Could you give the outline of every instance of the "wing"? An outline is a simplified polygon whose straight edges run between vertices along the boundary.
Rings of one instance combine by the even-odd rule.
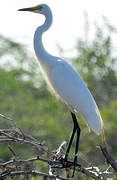
[[[98,108],[91,94],[83,80],[81,78],[79,74],[66,62],[62,60],[59,60],[57,66],[54,67],[51,74],[51,82],[53,87],[58,94],[62,99],[71,109],[71,110],[75,110],[79,112],[81,116],[85,119],[91,128],[98,134],[100,134],[102,127],[102,119],[99,112]]]

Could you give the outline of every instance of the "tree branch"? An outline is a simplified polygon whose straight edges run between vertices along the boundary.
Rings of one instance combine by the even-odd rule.
[[[102,146],[100,146],[100,148],[108,164],[110,164],[113,169],[117,172],[117,161],[114,160],[107,150],[107,148]]]
[[[6,162],[1,162],[0,165],[0,178],[1,180],[7,177],[14,177],[22,175],[43,176],[46,180],[47,178],[54,179],[59,179],[66,180],[69,178],[60,177],[61,173],[65,170],[67,175],[67,177],[71,177],[74,165],[74,163],[71,160],[65,161],[64,156],[64,151],[67,144],[65,141],[61,144],[57,150],[51,151],[50,152],[49,148],[43,145],[35,138],[25,133],[19,128],[17,126],[15,122],[11,119],[1,114],[0,113],[0,117],[1,117],[8,120],[13,123],[14,127],[18,129],[0,129],[0,143],[7,143],[5,142],[11,143],[28,144],[34,147],[38,150],[39,155],[40,149],[43,154],[47,153],[46,154],[46,156],[40,155],[42,156],[38,155],[32,158],[26,159],[27,160],[17,157],[15,150],[11,147],[11,145],[8,146],[9,150],[11,151],[13,155],[13,159]],[[112,168],[109,167],[107,170],[101,170],[101,168],[92,166],[90,167],[83,167],[82,165],[78,164],[75,165],[76,167],[76,171],[81,173],[88,177],[90,177],[96,180],[107,180],[108,175],[109,175],[113,176],[117,174],[117,163],[111,156],[105,147],[100,146],[101,151],[107,162]],[[49,174],[45,173],[39,172],[32,168],[27,170],[25,167],[26,165],[34,163],[34,162],[39,161],[46,163],[48,167],[49,164]],[[112,170],[113,167],[114,173]],[[81,157],[78,158],[82,159]],[[85,160],[84,161],[86,164]]]
[[[32,170],[30,171],[18,171],[14,172],[6,171],[1,174],[0,173],[0,178],[4,178],[10,176],[11,177],[21,175],[27,175],[40,176],[47,177],[51,179],[54,179],[59,178],[61,180],[66,180],[68,179],[59,176],[51,175],[51,176],[48,174],[36,171]],[[69,180],[71,179],[72,180],[71,177]]]

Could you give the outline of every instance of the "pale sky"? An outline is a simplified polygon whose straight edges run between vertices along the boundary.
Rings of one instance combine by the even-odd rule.
[[[23,43],[29,46],[30,52],[31,50],[33,54],[33,38],[34,32],[37,26],[41,25],[44,21],[42,15],[35,14],[27,12],[17,12],[18,9],[37,5],[42,3],[46,3],[51,7],[53,14],[53,24],[49,31],[44,35],[44,43],[45,47],[50,53],[54,55],[58,55],[56,44],[58,44],[65,50],[73,49],[75,45],[77,37],[83,37],[84,27],[84,12],[87,12],[89,21],[92,25],[96,21],[100,23],[102,16],[106,16],[113,25],[117,28],[117,4],[116,0],[1,0],[0,5],[0,34],[2,34],[13,39]]]

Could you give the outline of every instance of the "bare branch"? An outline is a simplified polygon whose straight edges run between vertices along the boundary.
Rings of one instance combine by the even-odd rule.
[[[110,164],[113,169],[117,172],[117,163],[112,157],[107,150],[107,148],[105,147],[100,146],[100,148],[103,154],[106,159],[107,163]]]
[[[13,156],[14,156],[13,159],[6,162],[1,162],[0,165],[1,172],[0,177],[1,180],[8,177],[20,176],[20,175],[24,176],[28,175],[33,176],[42,176],[44,180],[48,178],[53,179],[58,179],[67,180],[68,178],[61,177],[62,172],[65,170],[67,175],[67,177],[71,177],[72,172],[74,167],[74,163],[68,159],[67,162],[64,158],[64,150],[67,144],[65,141],[61,144],[57,150],[51,151],[50,152],[49,148],[43,145],[34,137],[25,133],[19,128],[17,126],[13,119],[10,118],[1,114],[0,113],[0,117],[1,117],[12,122],[14,126],[18,130],[14,129],[0,129],[0,143],[6,143],[4,142],[11,143],[28,144],[34,147],[38,150],[38,155],[40,153],[39,152],[43,152],[44,156],[43,155],[39,155],[35,157],[27,159],[24,159],[17,157],[17,153],[16,153],[14,148],[10,145],[8,145],[9,150],[11,151]],[[107,163],[112,167],[111,169],[110,166],[105,170],[101,170],[101,168],[94,166],[90,163],[85,160],[84,161],[86,167],[83,167],[83,166],[79,164],[75,164],[76,168],[76,171],[81,173],[85,175],[86,177],[90,177],[96,180],[107,180],[108,175],[112,176],[117,175],[117,163],[111,156],[105,147],[100,146],[102,153],[106,159]],[[35,167],[35,169],[32,169],[32,168],[27,170],[25,167],[26,165],[34,163],[34,162],[39,161],[45,162],[48,166],[49,164],[49,174],[36,171],[36,164],[33,168]],[[111,171],[113,167],[115,172]],[[20,169],[16,168],[20,166]],[[75,180],[72,177],[71,180]],[[83,159],[81,158],[79,157],[79,159]]]
[[[41,149],[46,152],[49,153],[48,150],[48,148],[42,145],[41,144],[38,140],[31,136],[27,135],[23,133],[23,137],[22,138],[22,133],[15,130],[9,129],[5,130],[7,129],[2,129],[4,130],[0,130],[0,143],[3,142],[1,143],[6,142],[13,142],[22,144],[26,143],[24,144],[29,144],[34,146],[39,150]]]
[[[11,164],[16,164],[27,163],[37,161],[39,160],[45,162],[49,164],[54,164],[52,163],[57,164],[61,164],[61,162],[59,161],[54,161],[45,159],[41,157],[37,156],[37,157],[25,160],[18,159],[14,159],[6,162],[4,163],[0,163],[0,166],[5,167]]]
[[[67,179],[59,176],[52,175],[52,176],[48,174],[36,171],[32,170],[30,171],[18,171],[14,172],[6,171],[4,173],[0,174],[0,178],[4,178],[10,176],[11,177],[15,176],[19,175],[17,176],[22,175],[27,175],[40,176],[47,177],[51,179],[54,179],[59,178],[61,180],[67,180]],[[69,180],[73,180],[71,179],[69,179]]]

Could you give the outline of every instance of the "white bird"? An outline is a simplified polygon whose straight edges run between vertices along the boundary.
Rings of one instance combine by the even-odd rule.
[[[67,63],[64,59],[54,56],[50,55],[45,49],[42,42],[42,34],[49,29],[52,23],[52,13],[50,8],[46,4],[42,4],[34,7],[19,9],[19,11],[30,11],[32,12],[41,14],[45,16],[45,20],[44,24],[38,27],[37,28],[35,32],[34,39],[34,49],[39,63],[46,80],[50,87],[53,93],[57,95],[68,107],[70,109],[74,125],[72,135],[66,152],[65,159],[67,161],[72,142],[75,134],[77,131],[77,135],[75,153],[74,164],[78,163],[77,162],[77,156],[79,144],[80,132],[80,128],[75,115],[75,111],[76,111],[85,119],[87,124],[91,127],[94,132],[98,135],[100,134],[103,127],[103,122],[99,111],[95,101],[89,90],[87,86],[80,76],[72,66]]]

